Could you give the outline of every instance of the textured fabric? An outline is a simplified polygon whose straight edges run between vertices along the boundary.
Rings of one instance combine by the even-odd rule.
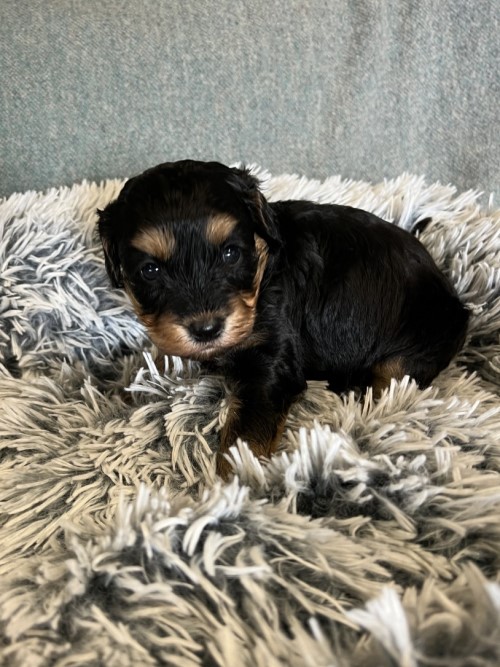
[[[470,335],[458,359],[423,392],[407,379],[393,385],[379,400],[329,393],[323,383],[313,382],[291,411],[278,455],[262,466],[242,443],[236,452],[238,478],[225,486],[214,477],[214,452],[229,409],[228,390],[219,377],[201,376],[197,367],[171,358],[167,372],[160,375],[147,355],[150,347],[122,292],[110,289],[95,229],[96,211],[116,196],[123,182],[116,180],[13,196],[0,204],[0,662],[7,667],[91,666],[128,667],[163,665],[183,667],[423,667],[429,665],[496,667],[500,664],[500,210],[479,207],[475,193],[456,194],[452,189],[407,176],[373,186],[330,178],[324,182],[260,173],[265,193],[272,199],[295,197],[360,206],[408,229],[418,220],[432,216],[420,238],[472,309]]]
[[[0,7],[0,194],[69,184],[78,180],[128,176],[158,162],[189,157],[261,164],[276,173],[289,172],[324,178],[334,172],[348,177],[378,180],[408,171],[460,187],[498,191],[500,183],[500,7],[497,0],[431,0],[285,1],[209,0],[202,2],[163,2],[156,0],[58,0],[2,0]]]

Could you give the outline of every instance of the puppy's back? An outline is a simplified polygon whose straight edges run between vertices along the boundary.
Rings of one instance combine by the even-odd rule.
[[[460,301],[453,287],[421,242],[410,233],[365,211],[338,205],[323,205],[302,201],[273,203],[283,241],[284,267],[302,287],[294,300],[294,312],[303,311],[304,319],[301,325],[311,343],[306,353],[309,376],[318,377],[329,375],[345,379],[339,388],[369,379],[372,367],[383,359],[404,358],[406,372],[414,377],[422,387],[427,385],[452,359],[464,342],[469,314]]]

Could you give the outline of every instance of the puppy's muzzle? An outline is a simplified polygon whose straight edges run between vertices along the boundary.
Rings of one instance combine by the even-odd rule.
[[[195,341],[201,343],[206,343],[214,341],[219,338],[224,328],[224,318],[209,315],[208,316],[200,317],[193,320],[187,325],[187,329],[191,338]]]

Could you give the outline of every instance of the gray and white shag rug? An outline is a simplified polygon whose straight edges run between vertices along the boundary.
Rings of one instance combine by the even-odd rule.
[[[0,662],[8,667],[171,666],[446,667],[499,667],[500,655],[500,211],[473,192],[464,193],[408,175],[376,185],[331,178],[321,182],[287,175],[276,177],[255,168],[270,199],[302,198],[360,206],[409,229],[422,218],[433,218],[420,237],[472,310],[469,340],[459,358],[424,392],[406,380],[393,384],[380,401],[330,393],[322,383],[313,383],[291,412],[279,455],[262,466],[241,443],[237,451],[237,477],[225,486],[214,476],[214,450],[226,416],[228,391],[221,378],[201,376],[196,366],[172,359],[164,376],[157,373],[150,357],[151,348],[123,293],[109,288],[95,227],[96,211],[117,195],[123,183],[117,180],[16,195],[0,202]]]

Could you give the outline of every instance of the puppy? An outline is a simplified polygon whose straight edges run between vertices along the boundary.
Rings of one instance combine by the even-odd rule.
[[[257,456],[269,457],[277,447],[291,403],[306,387],[307,379],[323,379],[336,392],[371,386],[377,396],[395,379],[410,375],[423,388],[448,364],[464,342],[469,313],[421,243],[411,234],[362,210],[338,205],[321,205],[306,201],[267,202],[250,172],[210,162],[183,161],[159,165],[128,181],[116,200],[99,213],[99,226],[107,270],[114,286],[126,288],[138,316],[161,353],[199,360],[211,371],[224,374],[234,385],[230,414],[222,432],[216,463],[218,473],[225,478],[232,469],[225,455],[238,437],[246,441]]]

